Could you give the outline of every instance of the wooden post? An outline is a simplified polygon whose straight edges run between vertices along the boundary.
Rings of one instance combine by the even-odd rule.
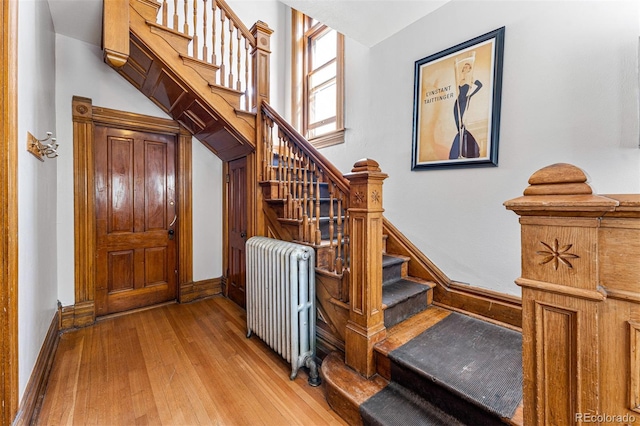
[[[103,13],[103,40],[104,60],[112,66],[118,68],[123,66],[127,61],[129,57],[129,0],[109,0],[104,2]]]
[[[615,210],[619,203],[614,199],[593,195],[585,174],[577,167],[566,164],[556,164],[539,170],[532,175],[523,197],[505,202],[506,208],[520,215],[521,230],[522,274],[515,282],[522,287],[523,321],[524,423],[528,425],[579,424],[586,420],[583,415],[602,413],[600,385],[603,378],[601,367],[601,352],[609,350],[598,343],[606,332],[601,323],[607,292],[600,285],[598,252],[602,217]]]
[[[264,138],[264,128],[261,110],[262,102],[270,102],[270,37],[273,32],[265,22],[257,21],[250,30],[255,40],[255,47],[251,50],[253,80],[252,109],[256,114],[256,128],[255,151],[247,157],[248,183],[247,206],[250,217],[248,218],[249,226],[248,233],[249,237],[256,235],[264,236],[266,231],[265,219],[263,213],[263,195],[258,182],[268,179],[263,173],[262,161],[265,149]]]
[[[387,337],[382,307],[382,242],[383,214],[382,183],[388,176],[381,172],[378,163],[370,159],[364,159],[355,163],[351,173],[344,176],[350,181],[350,206],[349,210],[350,236],[350,312],[345,335],[345,363],[366,377],[371,377],[375,372],[375,366],[373,348],[375,344]]]

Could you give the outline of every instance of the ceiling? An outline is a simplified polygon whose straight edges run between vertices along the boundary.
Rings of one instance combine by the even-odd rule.
[[[450,0],[320,0],[279,0],[287,5],[304,13],[368,47],[373,46],[447,3]]]
[[[285,4],[293,7],[333,28],[366,46],[370,47],[389,37],[417,20],[430,13],[450,0],[279,0]],[[48,0],[56,33],[97,45],[101,45],[102,11],[102,0]],[[233,0],[237,1],[256,1],[254,0]]]

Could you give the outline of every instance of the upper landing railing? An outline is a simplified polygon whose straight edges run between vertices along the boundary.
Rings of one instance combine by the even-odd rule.
[[[157,23],[191,38],[189,52],[190,58],[217,66],[216,81],[209,82],[243,93],[241,108],[245,110],[251,110],[253,103],[251,98],[254,94],[251,58],[251,52],[256,46],[256,39],[225,1],[221,0],[162,0],[157,18]]]

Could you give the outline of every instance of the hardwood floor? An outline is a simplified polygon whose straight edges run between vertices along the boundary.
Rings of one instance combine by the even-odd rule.
[[[217,297],[188,304],[174,304],[103,320],[93,326],[62,334],[37,425],[79,424],[98,425],[127,425],[142,424],[165,425],[326,425],[346,424],[327,406],[322,387],[314,388],[308,385],[306,374],[301,371],[293,382],[289,380],[290,366],[257,337],[246,338],[245,312],[226,298]]]

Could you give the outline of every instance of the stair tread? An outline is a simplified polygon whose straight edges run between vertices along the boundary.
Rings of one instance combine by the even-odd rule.
[[[426,383],[438,386],[455,396],[489,413],[504,418],[511,418],[522,400],[522,336],[518,332],[457,313],[452,313],[405,344],[389,353],[392,363],[404,371],[409,381],[422,380]],[[391,377],[395,380],[393,367]]]
[[[389,267],[395,265],[404,263],[407,259],[403,257],[400,257],[388,254],[384,254],[383,257],[382,264],[383,268],[385,267]]]
[[[383,295],[382,293],[383,303],[387,309],[392,307],[412,297],[425,293],[430,290],[431,287],[414,281],[403,279],[391,283],[383,285]]]
[[[396,383],[392,382],[382,390],[364,402],[359,408],[365,425],[371,424],[380,425],[398,425],[403,424],[421,426],[455,426],[464,424],[453,417],[445,413],[415,393]]]
[[[403,345],[429,328],[448,316],[452,312],[435,306],[429,306],[426,310],[392,327],[387,329],[387,335],[386,339],[375,346],[375,350],[381,354],[387,356],[391,351],[396,349]]]

